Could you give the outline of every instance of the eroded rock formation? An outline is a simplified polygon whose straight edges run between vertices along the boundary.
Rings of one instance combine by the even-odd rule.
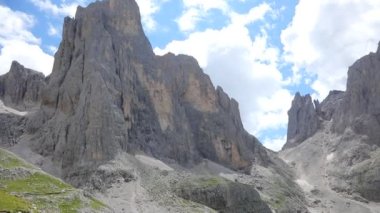
[[[39,72],[26,68],[20,64],[16,61],[13,61],[9,72],[1,76],[0,77],[0,99],[3,100],[4,104],[22,111],[29,110],[29,109],[39,107],[41,99],[41,92],[45,85],[45,78],[43,74]]]
[[[294,138],[294,131],[289,131],[295,129],[307,136],[292,150],[285,150],[292,144],[292,140],[288,140],[281,155],[288,161],[293,161],[300,174],[305,174],[309,181],[322,187],[317,178],[322,179],[329,189],[364,203],[369,201],[380,202],[380,181],[379,177],[380,165],[379,148],[380,142],[380,87],[378,83],[380,79],[380,49],[375,53],[371,53],[355,62],[348,70],[347,91],[343,92],[337,91],[331,91],[327,98],[321,103],[316,102],[315,109],[311,104],[293,104],[301,101],[297,93],[289,114],[289,121],[288,139]],[[310,126],[314,127],[319,118],[320,124],[315,130],[313,134],[305,134],[309,131],[301,131],[304,127],[308,130]],[[299,116],[298,112],[305,111],[314,116]],[[320,177],[312,172],[318,170],[324,168]],[[362,211],[367,211],[368,207],[361,203],[363,207]],[[333,208],[339,209],[339,204]],[[311,99],[307,98],[309,103]]]
[[[371,53],[368,55],[363,57],[354,63],[348,70],[347,90],[340,106],[340,109],[334,118],[333,128],[335,132],[341,133],[348,128],[352,129],[355,133],[368,136],[367,143],[380,145],[380,87],[379,83],[380,79],[380,47],[376,53]]]
[[[301,96],[299,93],[296,93],[294,100],[293,99],[291,107],[288,113],[289,119],[288,123],[287,142],[284,147],[284,149],[293,147],[299,144],[312,135],[317,131],[319,123],[318,117],[310,95]]]
[[[51,155],[63,170],[64,177],[76,184],[90,171],[100,164],[113,158],[122,151],[133,153],[141,151],[167,161],[173,161],[185,166],[191,166],[206,158],[234,169],[248,171],[253,161],[266,166],[269,160],[264,149],[258,141],[244,130],[241,121],[237,102],[229,98],[221,88],[215,89],[208,76],[203,72],[194,58],[188,56],[168,54],[163,56],[155,56],[149,42],[143,32],[137,5],[133,0],[110,0],[91,4],[86,8],[79,8],[74,19],[66,18],[63,31],[63,39],[55,56],[54,68],[48,84],[42,94],[41,112],[36,113],[32,128],[35,132],[35,150],[44,155]]]

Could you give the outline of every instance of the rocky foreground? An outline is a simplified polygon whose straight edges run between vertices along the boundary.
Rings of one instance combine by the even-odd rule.
[[[281,153],[275,153],[263,147],[257,139],[245,131],[242,124],[237,102],[229,97],[220,87],[215,88],[210,79],[201,69],[195,59],[189,56],[168,54],[163,56],[155,56],[142,28],[138,7],[134,0],[105,0],[90,4],[87,8],[78,8],[75,18],[65,18],[62,41],[55,57],[54,67],[50,76],[46,77],[15,62],[8,73],[0,77],[0,146],[14,153],[48,173],[80,189],[80,191],[67,184],[52,187],[54,192],[69,189],[77,194],[51,200],[48,212],[66,212],[60,208],[62,202],[71,202],[70,212],[174,212],[379,212],[380,186],[378,102],[379,93],[377,83],[380,78],[380,53],[372,53],[357,62],[350,68],[346,92],[332,91],[325,101],[313,103],[310,96],[296,95],[289,113],[288,141]],[[8,179],[31,182],[30,177],[38,170],[35,166],[26,176],[11,173],[21,169],[4,167],[0,176],[0,192],[21,200],[22,210],[31,211],[37,206],[42,212],[46,209],[27,189],[18,191],[10,186]],[[1,150],[0,157],[4,159],[14,155]],[[4,211],[14,211],[13,207],[4,207]],[[54,179],[55,183],[63,184],[60,180]]]

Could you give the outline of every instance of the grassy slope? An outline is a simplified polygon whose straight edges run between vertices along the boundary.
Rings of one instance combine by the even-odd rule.
[[[86,212],[102,212],[107,211],[107,207],[99,201],[93,198],[84,196],[82,191],[78,190],[56,178],[49,175],[43,172],[39,169],[28,163],[27,163],[10,152],[0,149],[0,212],[39,212],[43,211],[48,212],[65,212],[69,213],[74,212],[81,212],[86,210]]]

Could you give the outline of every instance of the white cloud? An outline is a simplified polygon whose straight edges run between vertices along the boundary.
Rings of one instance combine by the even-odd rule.
[[[265,147],[274,151],[280,151],[285,143],[286,141],[286,134],[285,136],[281,136],[283,137],[269,139],[269,138],[264,139],[263,144]]]
[[[287,90],[283,88],[284,84],[283,78],[281,73],[277,68],[279,57],[279,49],[269,46],[266,32],[263,30],[252,39],[250,33],[246,25],[262,19],[267,14],[271,12],[270,6],[263,4],[252,9],[249,13],[241,15],[236,14],[232,19],[228,25],[219,30],[210,29],[200,32],[195,32],[188,35],[187,39],[180,41],[172,41],[163,49],[155,48],[156,54],[164,54],[167,52],[172,52],[178,54],[186,54],[194,56],[198,61],[200,65],[211,78],[216,85],[221,85],[228,94],[237,99],[240,104],[240,108],[244,125],[247,130],[252,133],[258,135],[264,130],[273,129],[285,128],[287,123],[287,111],[292,99],[292,95]]]
[[[58,50],[59,49],[55,46],[50,46],[52,45],[48,46],[47,47],[52,54],[55,54]]]
[[[185,32],[193,30],[196,28],[196,24],[201,20],[203,15],[202,14],[200,10],[193,8],[191,8],[187,10],[177,19],[177,23],[181,31]]]
[[[185,8],[198,8],[204,11],[207,11],[213,9],[218,9],[223,11],[227,11],[229,7],[226,0],[206,0],[208,1],[200,0],[183,0],[183,5],[184,3]]]
[[[235,12],[231,12],[231,14],[230,14],[232,22],[236,22],[237,23],[246,25],[247,24],[254,22],[258,20],[262,20],[267,13],[271,11],[272,11],[271,7],[267,4],[264,3],[256,7],[251,8],[247,14],[239,14]]]
[[[301,70],[305,69],[307,72],[302,75],[317,75],[317,79],[311,83],[311,87],[318,93],[314,95],[320,99],[327,95],[329,90],[336,89],[345,89],[347,69],[354,61],[371,51],[376,51],[380,33],[380,1],[374,0],[339,0],[335,1],[323,0],[318,1],[300,0],[296,8],[295,15],[290,25],[282,32],[281,39],[284,46],[284,59],[294,65],[294,69],[296,76],[301,74]]]
[[[35,44],[31,44],[23,41],[12,40],[7,42],[1,49],[0,56],[0,74],[8,72],[12,61],[16,60],[26,67],[42,72],[46,75],[50,74],[53,64],[53,57],[45,53],[39,46]]]
[[[27,42],[34,43],[40,43],[40,39],[36,37],[29,31],[27,29],[31,28],[35,24],[35,20],[33,16],[20,12],[16,11],[12,11],[10,8],[0,5],[0,20],[2,20],[0,23],[0,45],[4,45],[3,43],[8,40],[23,40]]]
[[[55,36],[59,35],[59,31],[56,27],[51,24],[49,24],[48,33],[49,36]]]
[[[249,113],[249,117],[251,121],[255,121],[255,132],[253,132],[259,136],[263,136],[261,133],[262,131],[270,129],[283,129],[287,127],[288,119],[287,111],[291,106],[291,100],[293,99],[293,95],[289,91],[285,89],[279,89],[276,91],[274,91],[270,94],[261,96],[257,98],[258,111]]]
[[[154,16],[160,9],[163,3],[164,3],[170,0],[136,0],[137,4],[138,3],[142,19],[143,24],[146,30],[150,31],[155,30],[157,26],[157,22],[155,21]]]
[[[28,0],[41,10],[52,14],[58,16],[67,16],[74,17],[76,12],[77,6],[82,3],[83,5],[84,1],[75,1],[71,3],[65,3],[65,2],[59,5],[55,4],[49,0]]]
[[[196,26],[201,20],[206,18],[209,11],[213,9],[219,10],[226,14],[229,13],[229,6],[226,0],[206,0],[208,1],[200,0],[183,0],[183,4],[185,9],[180,17],[176,20],[178,25],[179,29],[184,32],[188,32],[192,31],[196,29]]]
[[[85,6],[92,0],[63,0],[61,4],[55,4],[50,0],[28,0],[36,6],[41,10],[52,14],[58,16],[67,16],[74,17],[76,12],[78,5]],[[159,11],[162,4],[171,0],[135,0],[139,6],[143,24],[146,30],[156,30],[157,24],[153,16]]]
[[[16,60],[27,67],[43,72],[47,74],[51,72],[53,61],[53,57],[47,54],[39,47],[40,43],[40,39],[36,37],[29,31],[34,26],[34,17],[24,13],[16,11],[13,11],[9,8],[0,5],[0,18],[3,22],[0,22],[0,62],[0,75],[8,72],[12,61]]]

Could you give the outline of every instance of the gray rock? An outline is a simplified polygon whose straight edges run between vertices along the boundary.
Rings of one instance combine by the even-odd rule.
[[[322,119],[327,120],[331,120],[331,119],[335,113],[336,112],[340,110],[339,105],[340,107],[342,100],[343,102],[344,94],[346,94],[342,91],[332,90],[334,91],[330,91],[327,97],[319,104],[315,104],[317,112],[317,113]]]
[[[104,190],[118,180],[130,181],[136,178],[128,172],[124,173],[118,170],[110,172],[101,170],[100,165],[115,159],[120,153],[125,152],[132,154],[141,153],[155,157],[167,163],[181,164],[177,167],[191,167],[206,159],[213,161],[234,170],[249,174],[253,164],[279,174],[288,168],[278,164],[279,159],[263,147],[257,139],[244,130],[240,116],[238,103],[227,95],[220,86],[215,89],[210,79],[202,70],[193,57],[168,53],[163,56],[155,56],[151,46],[143,32],[137,5],[134,0],[105,0],[90,4],[87,8],[78,8],[75,18],[65,18],[63,30],[63,38],[55,57],[53,70],[37,101],[41,100],[40,110],[28,115],[25,128],[31,136],[30,146],[34,151],[52,161],[64,179],[74,185],[84,187],[89,184],[99,190]],[[247,186],[231,182],[223,182],[223,184],[210,188],[206,187],[207,197],[201,197],[200,201],[223,211],[232,212],[236,209],[241,212],[248,212],[252,211],[265,212],[269,211],[268,207],[260,198],[254,186]],[[293,200],[281,195],[281,209],[306,209],[303,202],[292,204]],[[273,187],[287,193],[288,187],[296,184],[287,175],[284,180],[288,184]],[[304,196],[295,190],[290,193],[302,201]]]
[[[136,2],[132,0],[109,0],[91,4],[86,8],[79,7],[74,19],[66,18],[64,24],[63,39],[55,56],[54,67],[47,86],[43,91],[41,108],[28,123],[28,129],[35,134],[33,144],[34,150],[45,156],[52,156],[54,161],[63,169],[63,177],[75,185],[81,185],[99,165],[112,159],[120,152],[136,153],[141,151],[167,162],[175,162],[189,168],[205,158],[227,166],[233,169],[247,172],[253,162],[265,166],[269,165],[270,160],[265,149],[256,138],[248,134],[243,128],[237,102],[226,95],[221,88],[215,89],[209,77],[203,72],[194,58],[189,56],[168,54],[164,56],[155,56],[148,40],[144,35]]]
[[[255,190],[253,186],[243,184],[229,181],[219,177],[213,177],[209,178],[205,177],[200,177],[202,178],[181,181],[176,187],[175,190],[176,194],[184,199],[203,204],[212,208],[220,212],[258,212],[263,213],[271,211],[267,204],[261,200],[259,193]]]
[[[342,101],[339,112],[334,117],[333,129],[335,132],[342,133],[347,128],[351,128],[355,133],[368,136],[368,143],[380,145],[380,123],[380,86],[378,82],[380,81],[380,53],[378,50],[377,53],[371,53],[368,55],[363,57],[357,61],[350,67],[348,71],[347,90]]]
[[[14,145],[18,142],[18,138],[25,132],[25,124],[26,120],[24,117],[13,114],[4,114],[0,113],[0,146],[3,147],[10,147]]]
[[[289,118],[287,134],[287,141],[283,148],[284,149],[290,148],[296,146],[301,143],[306,139],[314,134],[318,129],[319,123],[319,119],[316,110],[314,106],[310,95],[301,96],[299,93],[296,93],[295,97],[292,102],[292,105],[288,113]]]
[[[10,70],[7,74],[0,76],[0,99],[3,100],[4,104],[22,111],[27,110],[34,108],[39,107],[41,97],[40,94],[45,85],[45,78],[43,74],[39,72],[26,68],[20,64],[16,61],[13,61]]]
[[[310,95],[301,96],[299,93],[296,93],[294,100],[293,99],[291,108],[288,112],[289,119],[288,126],[287,141],[283,148],[284,149],[294,147],[300,144],[308,138],[314,135],[319,128],[322,120],[331,120],[334,115],[340,113],[340,107],[344,99],[345,92],[335,90],[330,92],[329,94],[320,104],[318,100],[314,100],[314,105]]]
[[[363,57],[354,63],[348,70],[347,91],[343,92],[339,91],[331,91],[327,98],[321,103],[315,102],[315,110],[311,103],[311,98],[302,98],[298,94],[292,104],[292,108],[289,113],[288,141],[284,148],[290,147],[289,138],[291,143],[294,137],[302,142],[307,139],[303,145],[298,147],[294,151],[301,160],[296,163],[301,163],[322,150],[330,154],[325,167],[327,172],[326,177],[329,177],[329,187],[335,191],[350,196],[357,193],[361,199],[378,202],[380,201],[380,180],[379,175],[380,161],[378,148],[380,144],[380,87],[378,83],[380,80],[380,49],[376,52]],[[317,151],[310,153],[302,152],[308,147],[313,145],[317,140],[319,144]],[[320,138],[313,135],[317,131],[319,136],[324,135]],[[321,125],[315,125],[319,118]],[[318,155],[318,159],[325,157]],[[299,135],[306,137],[297,137]],[[302,118],[300,123],[299,118]]]

